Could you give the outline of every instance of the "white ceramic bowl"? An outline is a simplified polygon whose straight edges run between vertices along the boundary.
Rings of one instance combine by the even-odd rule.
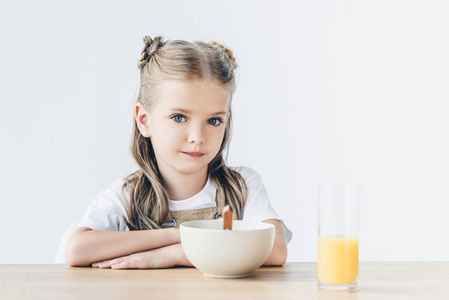
[[[223,222],[221,218],[217,220],[208,220],[184,222],[180,226],[180,231],[181,243],[185,254],[192,264],[207,276],[226,278],[235,278],[248,276],[256,269],[264,263],[270,254],[274,243],[275,227],[271,224],[259,222],[250,222],[233,220],[233,230],[223,230],[222,227]]]

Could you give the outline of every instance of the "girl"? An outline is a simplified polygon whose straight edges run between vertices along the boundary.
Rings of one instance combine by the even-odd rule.
[[[120,269],[127,268],[168,268],[176,265],[191,266],[181,247],[178,227],[183,221],[219,218],[223,207],[229,204],[233,209],[235,218],[250,221],[262,221],[275,225],[275,240],[272,252],[264,265],[283,265],[288,257],[286,244],[291,238],[291,234],[271,206],[261,178],[256,172],[247,167],[228,168],[225,164],[222,154],[229,144],[231,125],[231,101],[235,88],[235,72],[237,65],[232,51],[215,42],[189,42],[178,40],[164,42],[161,36],[151,40],[148,36],[144,38],[145,44],[139,64],[141,75],[140,91],[134,109],[135,120],[133,133],[132,152],[140,169],[126,178],[117,180],[109,186],[92,201],[67,245],[66,258],[70,265]]]

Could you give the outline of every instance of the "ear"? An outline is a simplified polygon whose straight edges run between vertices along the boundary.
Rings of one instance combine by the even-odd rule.
[[[141,134],[145,137],[151,137],[151,134],[149,124],[149,115],[145,108],[141,102],[137,102],[135,105],[134,112],[136,123]]]

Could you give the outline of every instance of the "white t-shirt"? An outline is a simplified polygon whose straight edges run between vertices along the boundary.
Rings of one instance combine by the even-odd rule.
[[[90,203],[78,226],[79,227],[87,227],[93,230],[118,231],[130,231],[124,220],[127,216],[126,210],[122,193],[122,186],[125,180],[123,177],[113,182]],[[292,237],[292,232],[287,228],[282,220],[272,207],[262,180],[259,174],[250,167],[241,167],[232,167],[232,169],[240,173],[247,185],[248,189],[248,195],[247,202],[244,208],[242,220],[260,222],[270,219],[275,219],[280,220],[288,243]],[[215,198],[217,189],[213,180],[209,177],[205,186],[199,193],[185,200],[169,200],[169,209],[172,211],[177,211],[199,209],[213,207],[217,206]],[[126,201],[129,202],[129,194],[126,194]]]

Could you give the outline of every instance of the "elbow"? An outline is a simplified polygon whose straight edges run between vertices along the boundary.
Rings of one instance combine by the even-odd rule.
[[[277,266],[281,266],[285,264],[287,260],[288,252],[288,248],[285,240],[281,242],[283,243],[279,243],[274,251],[275,252],[273,264]]]
[[[270,256],[267,260],[264,265],[267,266],[282,266],[286,263],[287,259],[287,247],[285,246],[286,247],[281,247],[277,249],[273,249],[273,251]]]
[[[269,223],[275,225],[275,237],[271,254],[267,260],[264,265],[275,266],[281,266],[285,264],[287,260],[287,244],[283,230],[281,224],[279,220],[270,220],[263,221]]]
[[[69,244],[66,249],[66,254],[65,252],[67,262],[70,266],[75,267],[81,266],[81,260],[79,256],[77,255],[77,251],[73,248],[76,248],[71,244]]]
[[[283,266],[286,262],[286,258],[280,257],[274,257],[267,259],[267,261],[262,265],[265,266],[278,267]]]
[[[287,251],[285,251],[285,255],[281,256],[279,259],[278,265],[281,266],[285,264],[287,260]]]
[[[83,249],[74,241],[70,241],[67,246],[66,248],[66,252],[65,254],[67,263],[71,266],[74,267],[90,266],[91,263],[87,261],[84,255],[82,255],[83,253]]]
[[[273,265],[276,266],[282,266],[286,263],[287,259],[287,250],[285,247],[285,251],[283,251],[278,255],[275,258],[273,262]]]

